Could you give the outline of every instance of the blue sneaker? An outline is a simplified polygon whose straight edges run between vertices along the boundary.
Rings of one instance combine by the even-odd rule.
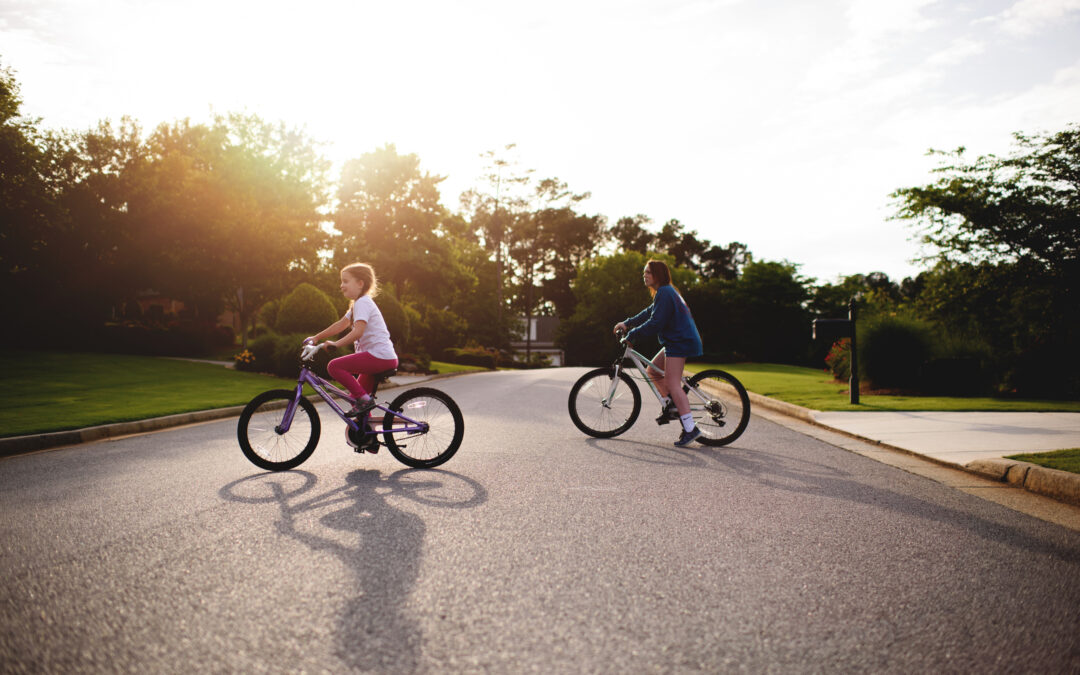
[[[673,443],[677,447],[683,447],[689,444],[699,437],[702,433],[696,425],[691,431],[683,431],[678,439]]]

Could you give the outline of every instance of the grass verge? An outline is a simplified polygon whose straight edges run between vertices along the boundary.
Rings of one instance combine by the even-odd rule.
[[[1074,448],[1040,453],[1027,453],[1008,456],[1007,458],[1031,463],[1048,468],[1080,474],[1080,448]]]
[[[743,363],[735,364],[712,364],[690,363],[686,369],[694,372],[709,368],[718,368],[732,374],[741,381],[749,391],[818,411],[953,411],[1080,412],[1080,401],[1035,400],[982,397],[960,397],[881,395],[860,393],[860,405],[850,404],[847,383],[836,382],[823,370],[788,365]]]
[[[488,369],[476,366],[464,365],[438,361],[430,361],[430,369],[438,371],[439,374],[444,374],[464,372],[486,372]]]
[[[0,390],[0,437],[66,430],[244,404],[257,394],[268,389],[295,387],[295,381],[261,374],[238,372],[218,365],[163,358],[121,355],[64,353],[29,351],[11,351],[0,354],[0,370],[5,384]]]

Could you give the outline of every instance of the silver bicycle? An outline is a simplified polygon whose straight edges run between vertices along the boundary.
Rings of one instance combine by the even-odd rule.
[[[651,366],[662,375],[663,371],[652,365],[649,358],[634,350],[630,344],[622,341],[623,349],[612,365],[587,372],[571,388],[568,404],[571,419],[580,430],[595,438],[611,438],[624,433],[635,423],[641,411],[642,399],[635,378],[646,382],[662,408],[657,424],[665,424],[675,419],[663,407],[663,398],[647,370]],[[746,428],[750,418],[750,400],[744,387],[732,374],[716,369],[707,369],[682,379],[683,389],[687,395],[695,422],[702,433],[696,440],[703,445],[718,446],[729,444],[740,436]],[[626,365],[628,360],[637,373]]]

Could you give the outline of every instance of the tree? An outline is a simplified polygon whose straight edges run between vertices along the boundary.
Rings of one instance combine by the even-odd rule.
[[[651,222],[651,218],[642,214],[634,216],[622,217],[610,228],[609,235],[620,251],[634,251],[644,254],[651,248],[655,236],[645,228]]]
[[[709,240],[701,238],[695,230],[689,230],[677,219],[668,220],[655,234],[645,227],[652,221],[646,215],[640,215],[620,218],[608,231],[605,238],[616,245],[618,250],[645,253],[650,250],[660,251],[669,254],[677,265],[692,269],[705,279],[721,278],[734,279],[745,264],[751,260],[745,244],[733,242],[724,247],[712,244]]]
[[[231,115],[216,117],[212,124],[193,124],[188,120],[159,126],[146,141],[145,160],[130,169],[130,198],[125,206],[131,222],[133,249],[147,284],[190,303],[203,318],[210,321],[225,303],[239,313],[245,328],[260,305],[294,284],[317,263],[317,251],[325,245],[320,209],[325,202],[325,176],[328,165],[305,135],[282,125],[267,123],[255,116]]]
[[[419,158],[416,154],[400,155],[393,144],[389,144],[347,162],[342,170],[335,224],[342,237],[337,243],[334,257],[337,267],[360,261],[372,262],[380,278],[395,284],[399,301],[404,302],[424,301],[442,308],[456,295],[469,289],[476,280],[463,266],[442,224],[449,219],[440,201],[438,185],[444,178],[422,171]]]
[[[583,265],[574,281],[573,288],[577,303],[573,315],[561,323],[557,340],[566,353],[567,365],[598,365],[611,358],[617,344],[610,331],[615,323],[640,311],[650,300],[647,290],[640,282],[641,271],[647,259],[645,254],[635,251],[627,251],[609,256],[603,256],[587,262]]]
[[[1080,125],[1072,125],[1054,134],[1029,136],[1014,133],[1017,148],[1009,157],[981,156],[972,162],[965,162],[963,147],[953,153],[931,152],[954,160],[933,170],[942,177],[931,185],[899,189],[891,195],[898,201],[898,218],[915,220],[921,227],[924,241],[938,247],[946,256],[953,254],[972,262],[1013,262],[1020,259],[1030,259],[1054,271],[1075,274],[1080,256]]]
[[[606,239],[604,216],[578,213],[572,207],[543,211],[544,226],[548,234],[550,243],[555,255],[549,268],[549,274],[542,282],[542,298],[553,307],[556,315],[567,319],[575,310],[575,301],[572,284],[579,268],[598,254]]]
[[[530,210],[516,215],[507,237],[512,276],[517,290],[514,306],[524,314],[527,327],[536,312],[547,313],[562,311],[565,317],[572,309],[566,305],[573,301],[570,283],[576,266],[596,251],[603,233],[601,217],[580,217],[573,208],[588,197],[588,193],[573,194],[566,183],[555,178],[540,180],[533,188],[534,192]],[[531,353],[530,333],[526,332],[526,359]],[[546,304],[546,310],[539,309]]]
[[[798,274],[797,266],[789,262],[757,261],[747,264],[739,277],[733,280],[715,279],[686,290],[685,294],[701,333],[706,354],[722,360],[739,359],[766,362],[804,364],[810,357],[810,316],[804,306],[809,296],[809,281]]]
[[[51,182],[51,158],[46,149],[46,135],[38,129],[39,120],[24,117],[21,112],[22,101],[18,84],[12,71],[0,66],[0,280],[0,304],[7,321],[13,321],[17,327],[47,319],[56,313],[55,301],[59,290],[55,276],[61,271],[52,253],[62,240],[55,230],[61,214]],[[16,339],[25,330],[4,331]]]
[[[512,322],[504,322],[504,312],[507,303],[504,292],[505,282],[505,262],[507,258],[508,233],[514,222],[518,220],[527,212],[529,199],[528,186],[531,180],[532,170],[520,170],[516,161],[508,157],[517,144],[508,144],[500,151],[488,151],[480,155],[489,162],[480,180],[487,186],[470,190],[461,195],[461,206],[471,213],[473,227],[478,229],[482,243],[495,256],[496,272],[496,301],[495,313],[497,326],[511,326]],[[503,335],[497,346],[504,346],[509,342],[509,333]]]
[[[583,263],[574,281],[573,288],[577,303],[573,315],[561,323],[557,341],[565,351],[568,365],[599,365],[609,361],[618,346],[611,329],[617,322],[637,314],[651,303],[651,297],[641,278],[642,270],[650,257],[662,260],[668,264],[673,277],[673,284],[684,294],[698,282],[694,271],[675,266],[671,257],[660,253],[645,254],[635,251],[628,251],[608,256],[601,256]],[[651,341],[635,347],[646,352],[657,344]]]
[[[701,255],[699,267],[699,272],[704,279],[723,279],[732,280],[738,277],[741,271],[753,259],[746,245],[739,242],[730,242],[727,246],[711,245]]]
[[[900,189],[893,193],[898,205],[897,218],[911,219],[922,232],[924,240],[940,250],[935,269],[920,276],[920,292],[915,301],[916,307],[943,326],[947,335],[988,345],[996,358],[1000,389],[1036,396],[1074,396],[1080,393],[1080,357],[1074,347],[1080,339],[1080,140],[1080,125],[1071,125],[1061,132],[1042,135],[1014,134],[1016,149],[1005,158],[988,155],[966,163],[963,147],[954,153],[935,153],[952,159],[934,171],[942,176],[931,185]]]

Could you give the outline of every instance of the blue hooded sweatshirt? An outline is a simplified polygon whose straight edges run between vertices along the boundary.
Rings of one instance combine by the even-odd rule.
[[[679,293],[670,285],[663,285],[657,289],[652,304],[633,317],[627,319],[623,322],[632,329],[627,335],[627,341],[634,342],[639,338],[656,335],[660,343],[665,349],[667,356],[689,358],[701,355],[703,351],[702,342],[689,308]]]

